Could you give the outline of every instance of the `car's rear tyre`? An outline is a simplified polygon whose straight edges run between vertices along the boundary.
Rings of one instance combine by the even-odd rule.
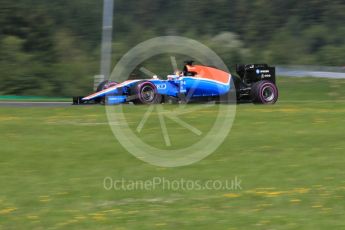
[[[254,83],[252,86],[251,92],[251,96],[253,103],[262,104],[275,104],[278,98],[278,90],[275,84],[269,81],[264,80]]]
[[[136,94],[135,97],[136,97],[133,101],[134,104],[156,104],[161,102],[162,100],[162,96],[159,94],[158,94],[156,86],[152,83],[148,81],[138,83],[135,87],[134,92]]]

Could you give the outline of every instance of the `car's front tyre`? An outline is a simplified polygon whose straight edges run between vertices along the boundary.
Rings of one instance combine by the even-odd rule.
[[[99,92],[110,87],[117,85],[119,83],[112,81],[106,80],[102,82],[97,86],[96,92]],[[96,103],[105,104],[105,97],[98,97],[100,98],[95,98],[94,100]]]
[[[162,96],[159,94],[158,94],[156,86],[151,82],[147,81],[146,81],[138,83],[134,88],[136,89],[134,91],[136,95],[134,96],[136,97],[133,101],[134,104],[156,104],[161,102],[162,100]]]

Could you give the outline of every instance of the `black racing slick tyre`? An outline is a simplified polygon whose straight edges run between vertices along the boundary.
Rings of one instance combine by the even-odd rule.
[[[102,91],[105,87],[105,86],[108,82],[108,80],[106,80],[102,82],[97,86],[96,92]]]
[[[96,92],[98,92],[110,87],[115,86],[117,83],[118,85],[118,82],[105,80],[106,81],[101,82],[97,87]]]
[[[260,104],[275,104],[278,99],[278,90],[276,86],[273,82],[264,80],[254,83],[252,86],[251,92],[251,96],[253,103]]]
[[[156,86],[151,82],[147,81],[143,81],[145,82],[140,82],[136,85],[134,87],[133,93],[135,94],[135,98],[133,101],[134,104],[156,104],[161,103],[162,99],[162,95],[158,94]]]
[[[115,85],[119,83],[113,81],[105,80],[106,81],[102,81],[97,87],[96,92],[102,91],[103,90],[107,88]],[[97,98],[94,100],[97,104],[98,103],[104,104],[105,102],[105,97],[99,97],[101,98]]]

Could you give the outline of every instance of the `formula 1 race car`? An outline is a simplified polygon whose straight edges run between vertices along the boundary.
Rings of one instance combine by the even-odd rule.
[[[214,67],[199,65],[194,65],[192,61],[187,61],[184,66],[183,71],[167,76],[167,80],[160,79],[156,76],[150,79],[146,79],[128,80],[121,83],[110,81],[104,81],[98,87],[96,92],[86,97],[73,97],[73,104],[95,103],[110,104],[117,104],[131,102],[135,104],[149,104],[173,102],[182,103],[216,100],[223,102],[232,102],[235,100],[228,100],[230,94],[236,95],[233,98],[238,102],[251,102],[261,104],[274,104],[278,98],[278,90],[275,83],[275,68],[264,64],[236,65],[236,71],[239,76],[236,76]]]

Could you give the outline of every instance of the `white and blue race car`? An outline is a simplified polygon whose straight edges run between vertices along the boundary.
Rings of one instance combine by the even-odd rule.
[[[200,65],[194,65],[192,61],[187,61],[183,70],[172,75],[168,75],[166,80],[159,79],[156,75],[149,79],[142,79],[128,80],[121,83],[110,81],[104,81],[98,87],[97,92],[85,97],[73,97],[73,104],[95,103],[112,104],[118,104],[132,102],[135,104],[151,104],[169,102],[186,103],[188,102],[217,100],[222,102],[247,101],[263,104],[274,104],[278,98],[278,90],[275,83],[275,68],[264,64],[237,65],[236,69],[239,76],[235,76],[222,70],[212,67]]]

